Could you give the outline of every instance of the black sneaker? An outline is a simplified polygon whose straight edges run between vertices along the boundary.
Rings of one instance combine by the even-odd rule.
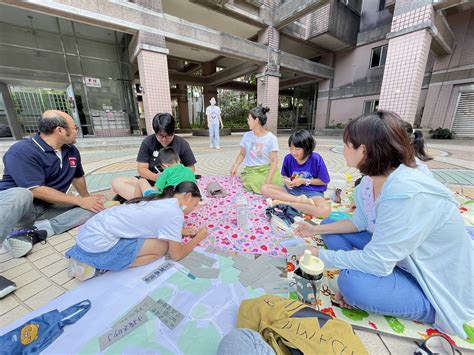
[[[29,253],[32,249],[33,245],[39,242],[46,243],[47,234],[47,230],[39,230],[35,227],[29,229],[22,229],[13,231],[8,235],[3,243],[5,249],[9,252],[12,257],[17,258],[21,257]]]
[[[121,204],[122,204],[127,201],[126,199],[121,196],[117,194],[112,198],[112,201],[117,201]]]
[[[0,299],[1,299],[10,293],[16,290],[16,284],[10,280],[2,276],[0,276]]]

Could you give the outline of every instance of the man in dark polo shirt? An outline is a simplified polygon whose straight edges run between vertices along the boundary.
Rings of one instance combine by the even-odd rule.
[[[153,118],[152,125],[155,134],[150,135],[144,139],[140,147],[137,159],[137,169],[140,177],[118,177],[112,181],[112,190],[117,194],[127,200],[142,196],[140,189],[138,187],[138,178],[144,178],[148,180],[153,187],[159,175],[163,169],[159,157],[159,150],[165,147],[172,147],[178,154],[183,165],[195,170],[196,160],[188,142],[184,139],[175,135],[175,119],[171,114],[165,113],[159,113]]]
[[[74,145],[77,135],[77,126],[69,115],[61,111],[52,110],[44,112],[38,123],[39,133],[31,138],[23,140],[12,145],[3,157],[4,167],[4,173],[3,178],[0,182],[0,215],[2,220],[0,224],[0,242],[14,258],[26,255],[31,250],[34,243],[52,235],[62,233],[74,227],[82,224],[97,212],[103,209],[102,196],[91,196],[87,189],[79,151]],[[72,183],[80,196],[67,195],[66,193]],[[11,231],[17,226],[27,229],[17,231]]]

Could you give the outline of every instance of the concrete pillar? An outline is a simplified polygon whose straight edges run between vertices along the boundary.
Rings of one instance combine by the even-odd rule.
[[[188,101],[187,90],[187,85],[181,84],[177,85],[177,87],[180,91],[180,93],[178,96],[178,106],[179,124],[181,129],[186,129],[190,128],[189,115]]]
[[[432,37],[428,30],[420,25],[434,19],[435,13],[430,0],[397,0],[393,17],[391,31],[387,36],[389,42],[380,97],[379,109],[394,111],[403,119],[411,123],[414,122],[430,48]]]
[[[268,45],[268,63],[265,65],[259,68],[259,74],[256,75],[257,81],[257,103],[270,108],[270,112],[267,115],[268,120],[265,128],[275,134],[277,133],[279,97],[279,83],[280,79],[279,60],[279,43],[280,35],[278,30],[272,27],[268,27],[258,33],[258,43]]]
[[[152,127],[152,119],[156,114],[165,112],[172,113],[170,88],[168,72],[167,55],[156,51],[150,51],[142,49],[138,52],[137,59],[141,85],[143,88],[143,104],[144,108],[146,125],[148,134],[154,133]]]
[[[11,132],[15,140],[20,140],[23,138],[24,134],[23,130],[17,118],[15,105],[9,91],[7,83],[0,82],[0,94],[2,95],[5,107],[6,114],[8,123],[10,127]]]
[[[152,119],[156,114],[165,112],[172,113],[167,55],[169,51],[166,47],[165,37],[159,35],[140,31],[132,40],[129,45],[130,62],[132,63],[136,60],[138,65],[140,81],[140,85],[144,88],[142,94],[147,134],[153,134],[152,123]],[[152,3],[144,0],[143,3],[151,6]],[[159,0],[155,5],[162,4]]]
[[[275,134],[277,133],[278,114],[279,94],[279,84],[280,76],[266,75],[257,77],[257,101],[259,105],[270,108],[270,112],[267,113],[267,123],[265,128]]]
[[[318,83],[318,94],[316,106],[316,109],[314,113],[314,125],[315,129],[320,129],[325,128],[329,124],[330,116],[331,103],[330,96],[330,92],[333,86],[333,79],[327,79],[329,80],[324,80]],[[334,53],[325,53],[321,59],[319,63],[334,67],[335,56]]]

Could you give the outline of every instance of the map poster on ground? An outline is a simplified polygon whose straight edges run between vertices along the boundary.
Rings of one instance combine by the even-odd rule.
[[[219,271],[219,278],[197,278],[193,280],[174,266],[161,273],[159,277],[148,284],[142,280],[143,276],[155,270],[161,263],[147,270],[138,280],[149,289],[148,293],[143,294],[132,303],[127,303],[127,298],[120,295],[120,290],[115,290],[107,296],[111,298],[122,298],[122,312],[113,316],[97,335],[88,333],[90,337],[80,347],[79,354],[135,354],[142,353],[165,354],[214,354],[222,337],[236,327],[238,310],[242,300],[261,296],[264,292],[263,289],[254,289],[242,285],[239,279],[241,271],[233,267],[234,261],[233,257],[205,253],[206,257],[212,258],[213,262],[206,259],[206,263]],[[132,321],[141,315],[145,315],[147,319],[120,337],[114,337],[114,332],[122,325],[118,321]],[[140,286],[136,285],[132,292],[141,293]],[[107,341],[111,333],[112,341]]]

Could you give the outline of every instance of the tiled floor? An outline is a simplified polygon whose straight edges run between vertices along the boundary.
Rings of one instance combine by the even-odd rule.
[[[78,285],[78,281],[71,279],[67,276],[67,264],[64,254],[73,244],[77,230],[73,230],[48,239],[48,243],[35,245],[33,252],[24,258],[12,259],[5,251],[0,251],[0,274],[16,282],[18,291],[0,301],[0,328],[41,306]],[[124,146],[112,139],[105,143],[116,146],[112,149],[108,147],[87,147],[90,143],[85,140],[78,145],[85,150],[81,153],[90,191],[101,191],[110,199],[112,195],[108,189],[111,181],[116,176],[135,175],[135,157],[141,138],[129,138],[136,141],[136,147],[129,144]],[[474,199],[473,177],[472,141],[443,142],[431,141],[429,153],[436,158],[428,163],[437,178],[454,190],[462,191]],[[227,175],[238,152],[241,135],[221,137],[221,151],[209,149],[207,137],[186,137],[191,145],[198,161],[196,173],[204,175]],[[417,345],[412,341],[386,335],[382,336],[365,331],[357,331],[371,354],[402,354],[413,353]],[[355,179],[358,174],[355,170],[346,168],[341,152],[342,140],[336,137],[326,138],[318,137],[317,151],[323,156],[330,172],[350,172]],[[280,135],[279,142],[281,151],[280,162],[287,151],[287,135]]]

